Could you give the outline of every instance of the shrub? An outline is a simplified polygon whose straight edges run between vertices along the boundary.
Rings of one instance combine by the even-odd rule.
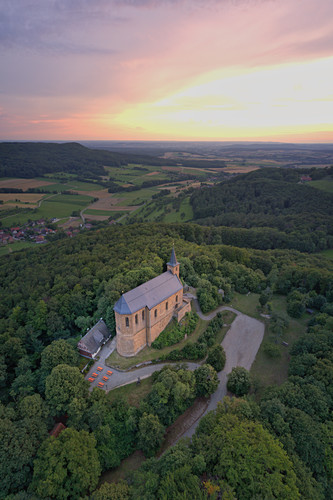
[[[271,342],[265,342],[263,346],[264,353],[269,357],[272,358],[277,358],[281,357],[281,352],[279,347],[275,344]]]
[[[194,330],[196,326],[198,319],[198,315],[195,313],[189,312],[191,313],[186,313],[185,320],[182,325],[178,324],[176,320],[173,320],[161,333],[157,339],[152,343],[152,347],[156,349],[161,349],[167,346],[175,344],[179,342],[184,338],[185,334],[190,335]]]
[[[224,367],[225,366],[226,358],[225,352],[222,346],[220,345],[216,345],[216,346],[212,348],[209,352],[206,362],[212,366],[217,372],[221,371]]]
[[[250,374],[245,368],[238,366],[239,367],[234,367],[228,377],[227,388],[228,390],[237,396],[240,397],[248,393],[250,388]]]

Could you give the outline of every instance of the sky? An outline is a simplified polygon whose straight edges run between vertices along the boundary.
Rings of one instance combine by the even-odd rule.
[[[250,140],[296,142],[333,142],[333,0],[0,0],[0,140]]]

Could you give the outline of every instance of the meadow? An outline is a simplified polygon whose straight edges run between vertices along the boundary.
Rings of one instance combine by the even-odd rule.
[[[324,179],[312,181],[307,183],[308,186],[313,187],[318,189],[329,193],[333,193],[333,179],[329,178],[325,179]]]

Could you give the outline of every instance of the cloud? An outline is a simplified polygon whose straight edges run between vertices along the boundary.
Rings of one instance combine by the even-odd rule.
[[[143,113],[166,99],[175,110],[180,104],[174,96],[188,94],[189,90],[219,79],[234,78],[236,86],[240,76],[263,69],[326,58],[333,54],[333,0],[215,0],[1,0],[0,5],[0,62],[2,70],[0,89],[0,102],[7,115],[20,116],[20,107],[24,116],[30,115],[37,128],[40,114],[58,118],[61,114],[71,116],[92,114],[96,117],[100,116],[106,127],[122,112],[139,106]],[[200,98],[189,98],[183,101],[183,106],[209,111],[210,107],[220,111],[237,112],[252,98],[246,86],[243,90],[244,101],[236,98],[227,104],[210,92],[208,84],[206,91]]]

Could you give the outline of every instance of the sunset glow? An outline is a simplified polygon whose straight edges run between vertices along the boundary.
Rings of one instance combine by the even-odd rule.
[[[264,1],[172,0],[157,2],[150,0],[96,0],[89,2],[82,0],[46,2],[37,0],[25,4],[17,0],[0,5],[2,20],[1,56],[2,77],[0,103],[1,140],[82,140],[86,139],[187,140],[270,140],[328,142],[333,141],[333,2],[329,0],[268,0]]]

